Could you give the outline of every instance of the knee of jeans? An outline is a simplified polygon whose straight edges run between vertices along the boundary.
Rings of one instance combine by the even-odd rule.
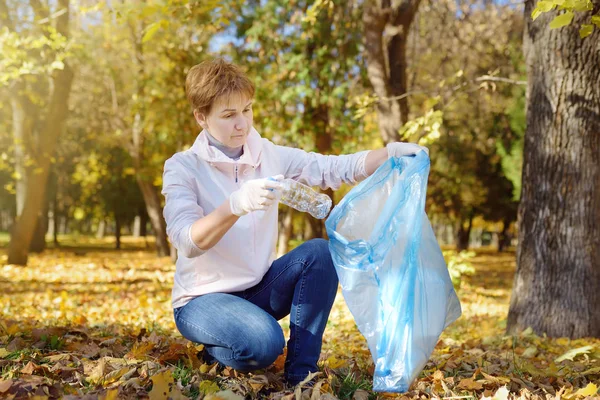
[[[309,253],[312,258],[312,268],[316,268],[321,269],[324,276],[329,276],[337,281],[337,277],[329,248],[329,243],[327,240],[320,238],[309,240],[306,244],[308,247]]]
[[[245,359],[249,370],[267,368],[276,360],[278,356],[282,354],[285,343],[283,332],[279,329],[273,329],[273,331],[268,334],[261,333],[246,341],[239,350],[239,356],[241,359]]]

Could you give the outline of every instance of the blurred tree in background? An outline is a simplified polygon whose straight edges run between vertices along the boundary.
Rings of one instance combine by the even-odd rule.
[[[323,0],[310,1],[190,2],[185,0],[109,2],[89,0],[77,4],[51,3],[46,23],[34,23],[36,0],[30,3],[2,0],[2,83],[0,172],[1,230],[12,228],[13,247],[24,242],[16,235],[26,178],[23,169],[33,158],[23,158],[21,142],[15,137],[14,86],[17,82],[50,81],[55,74],[73,70],[68,112],[48,165],[45,193],[35,214],[43,221],[40,238],[47,231],[58,246],[61,234],[76,233],[96,235],[130,233],[155,235],[158,255],[169,255],[159,191],[163,162],[175,152],[190,146],[198,132],[184,94],[185,74],[190,67],[207,58],[223,57],[241,65],[256,83],[255,122],[258,132],[277,143],[333,155],[377,148],[398,138],[429,146],[432,160],[427,208],[441,241],[462,248],[481,243],[482,232],[488,230],[498,236],[498,248],[511,244],[519,192],[525,108],[525,70],[521,47],[523,8],[503,1],[402,1],[389,6],[379,2]],[[321,220],[281,207],[280,253],[299,241],[325,234]],[[51,36],[53,45],[38,41],[45,36],[42,28],[62,22],[69,9],[69,36]],[[32,39],[27,59],[16,50],[14,24]],[[54,86],[46,84],[36,90],[47,97]],[[346,187],[331,195],[338,200],[350,189]],[[44,114],[31,112],[29,118],[41,118]],[[42,120],[30,124],[46,127]]]

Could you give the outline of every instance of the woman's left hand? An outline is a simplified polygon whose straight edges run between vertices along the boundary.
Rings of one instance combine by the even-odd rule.
[[[400,157],[410,155],[414,155],[421,151],[425,151],[429,157],[429,151],[426,147],[418,145],[413,143],[397,142],[392,142],[394,143],[390,143],[386,146],[388,154],[388,158],[393,157]]]

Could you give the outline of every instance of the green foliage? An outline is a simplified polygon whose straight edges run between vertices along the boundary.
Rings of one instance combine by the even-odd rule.
[[[60,350],[64,347],[65,343],[65,341],[56,335],[42,335],[41,338],[42,341],[45,342],[45,347],[46,347],[52,350]]]
[[[504,138],[496,142],[496,149],[501,158],[502,168],[505,176],[510,180],[513,185],[513,200],[520,201],[523,157],[523,146],[526,122],[525,89],[520,89],[517,93],[514,98],[513,102],[506,111],[506,115],[509,121],[509,136]]]
[[[570,25],[574,18],[576,13],[587,13],[593,10],[594,6],[591,0],[539,0],[530,17],[534,20],[544,13],[550,12],[554,10],[564,11],[552,20],[548,26],[552,29],[556,29]],[[590,15],[589,24],[582,24],[580,30],[580,36],[584,38],[592,34],[595,27],[600,29],[600,15]]]
[[[339,388],[336,388],[336,395],[340,400],[353,399],[354,394],[358,390],[370,391],[372,388],[372,383],[370,380],[362,378],[357,379],[353,373],[349,373],[340,380],[339,384]],[[377,397],[371,393],[368,398],[371,399]]]
[[[234,27],[240,43],[233,52],[233,59],[246,68],[256,84],[255,120],[258,131],[281,144],[290,144],[308,150],[317,150],[328,153],[346,153],[364,149],[367,138],[363,131],[363,122],[352,119],[356,109],[362,107],[355,100],[364,94],[363,60],[360,52],[361,34],[360,27],[361,13],[359,7],[349,7],[343,1],[296,1],[270,0],[258,7],[250,5],[240,7],[237,11],[241,16]]]
[[[458,290],[461,285],[463,276],[471,276],[476,272],[470,260],[477,255],[473,252],[462,251],[458,253],[453,250],[451,251],[444,251],[443,253],[447,263],[449,273],[454,287]]]
[[[190,367],[184,362],[180,360],[178,360],[177,364],[173,372],[173,378],[177,381],[181,381],[182,386],[187,386],[190,382],[194,376],[194,370]]]
[[[69,54],[69,41],[52,27],[48,27],[45,34],[39,33],[23,34],[23,32],[13,32],[5,27],[0,30],[0,63],[0,87],[8,85],[24,76],[31,75],[49,75],[55,70],[64,68],[64,60]]]

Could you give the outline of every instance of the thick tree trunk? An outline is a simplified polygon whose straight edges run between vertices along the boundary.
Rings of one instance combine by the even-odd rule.
[[[27,189],[22,211],[18,216],[13,230],[11,234],[11,239],[8,250],[8,264],[27,265],[28,252],[34,232],[39,213],[46,199],[46,191],[51,162],[51,158],[54,154],[58,139],[63,129],[68,113],[68,102],[74,73],[66,62],[63,69],[55,71],[53,77],[53,89],[48,105],[46,117],[44,124],[44,131],[40,133],[36,147],[35,162],[34,168],[29,168],[26,172],[26,179]],[[58,0],[58,6],[67,11],[56,17],[56,31],[66,37],[69,37],[69,0]],[[33,7],[37,18],[48,17],[47,10],[38,3]],[[38,118],[38,114],[31,116],[32,121]],[[9,20],[8,16],[3,16],[3,19]]]
[[[162,214],[162,209],[157,191],[151,182],[144,181],[138,177],[137,181],[144,198],[146,206],[146,210],[156,237],[156,247],[158,255],[162,257],[165,256],[169,256],[171,253],[167,239],[166,228],[166,223]]]
[[[600,30],[596,29],[591,36],[581,40],[578,32],[580,25],[589,19],[589,13],[577,13],[572,25],[559,29],[552,30],[547,26],[556,13],[544,14],[533,22],[529,17],[534,6],[534,0],[527,0],[525,9],[526,24],[524,42],[529,77],[527,127],[525,138],[522,193],[519,211],[519,243],[517,253],[517,267],[507,326],[508,332],[515,332],[531,326],[536,333],[556,337],[600,337],[600,67]],[[600,9],[600,1],[594,0],[595,11]]]
[[[37,160],[36,169],[31,169],[27,175],[27,191],[22,213],[17,219],[16,224],[12,233],[8,251],[8,264],[27,265],[28,251],[36,226],[39,213],[45,200],[46,189],[50,166],[50,160],[53,155],[60,134],[64,126],[68,110],[68,100],[74,73],[67,64],[63,70],[56,71],[55,75],[53,95],[49,106],[46,124],[46,129],[40,137],[39,149],[42,149]]]
[[[381,0],[365,2],[363,17],[365,44],[365,54],[367,62],[367,72],[374,91],[379,99],[377,106],[378,119],[381,136],[386,144],[406,138],[400,138],[399,133],[400,128],[408,121],[409,106],[406,94],[408,90],[407,81],[407,68],[406,49],[409,30],[421,0],[404,0],[392,2]]]

